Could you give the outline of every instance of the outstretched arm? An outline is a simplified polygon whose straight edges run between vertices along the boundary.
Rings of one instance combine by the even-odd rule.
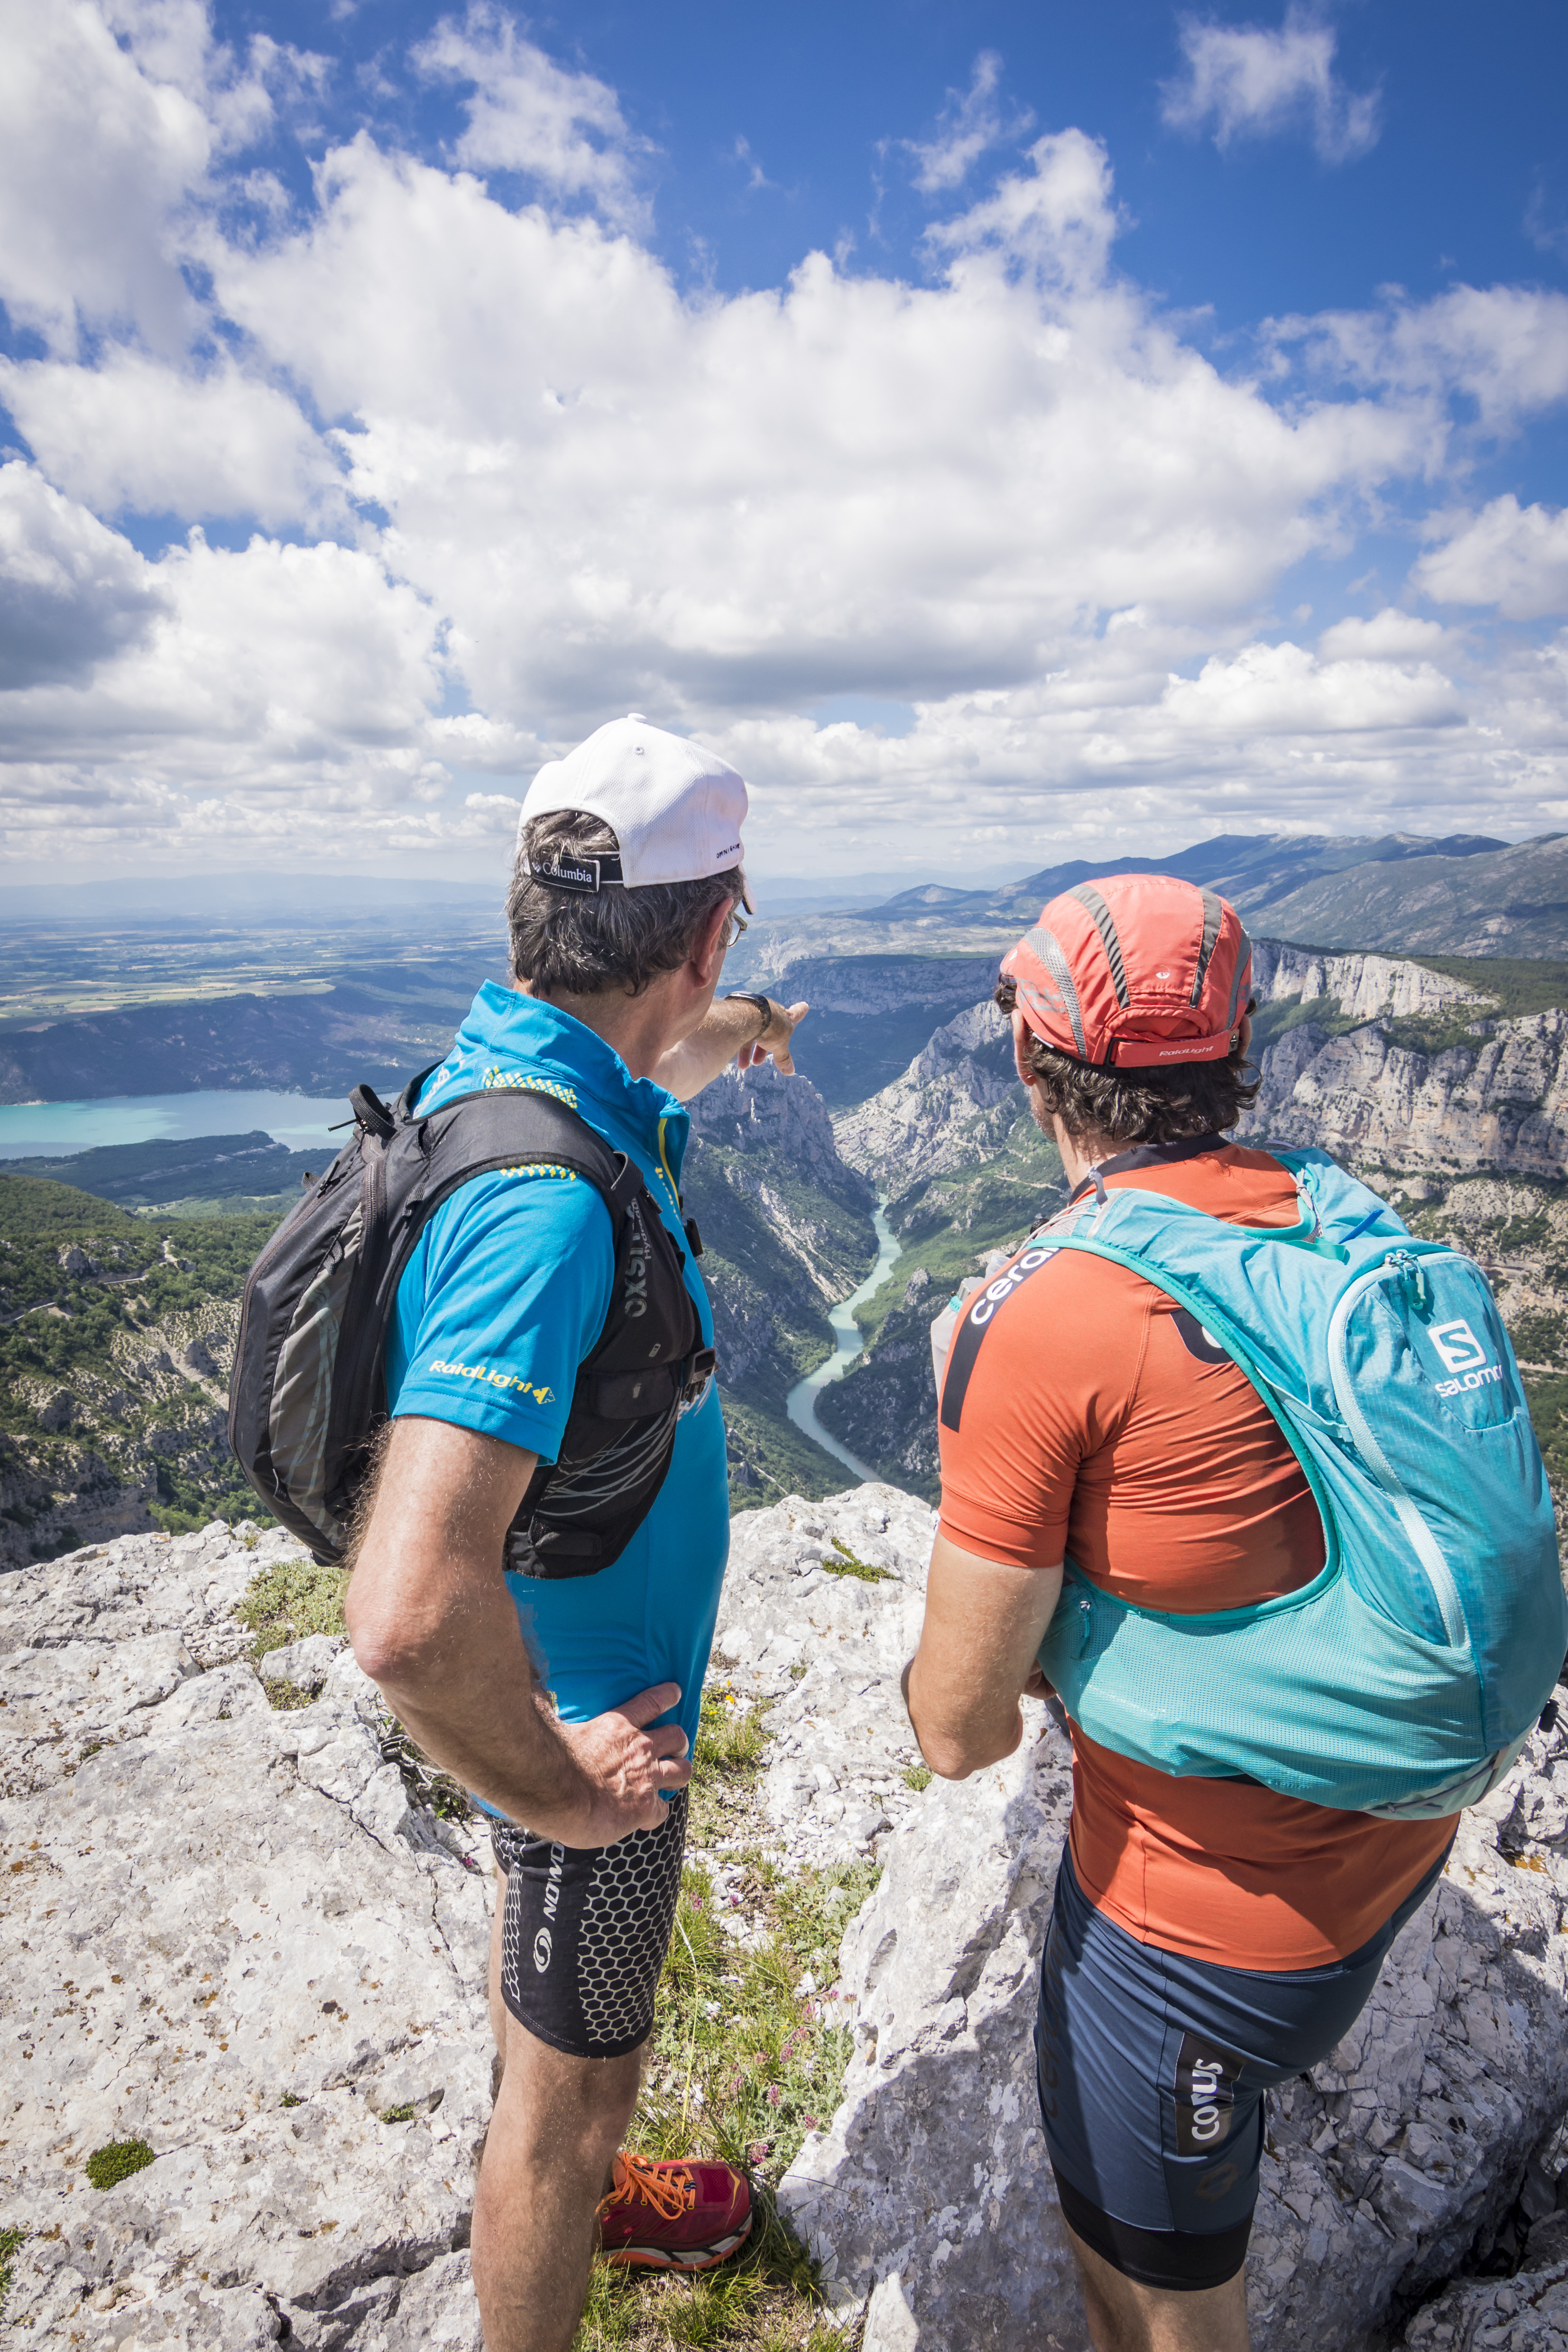
[[[903,1675],[906,1701],[922,1753],[936,1774],[960,1780],[1011,1753],[1022,1737],[1021,1693],[1044,1689],[1035,1657],[1060,1596],[1062,1566],[1033,1569],[986,1560],[938,1536],[933,1549],[920,1646]]]
[[[637,1694],[589,1723],[567,1727],[557,1720],[529,1658],[502,1570],[502,1545],[538,1457],[502,1441],[441,1422],[410,1417],[395,1423],[344,1607],[356,1659],[424,1752],[465,1786],[539,1835],[578,1848],[605,1845],[666,1819],[664,1798],[689,1780],[686,1735],[677,1727],[645,1728],[679,1701],[680,1690],[668,1683]]]
[[[771,1056],[781,1073],[794,1075],[791,1043],[795,1029],[810,1009],[804,1000],[788,1007],[768,998],[765,1021],[761,1005],[750,996],[716,1000],[700,1027],[664,1054],[652,1073],[658,1082],[682,1101],[689,1100],[735,1059],[742,1070]]]

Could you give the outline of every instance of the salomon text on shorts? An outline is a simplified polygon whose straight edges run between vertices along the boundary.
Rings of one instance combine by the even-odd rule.
[[[679,1891],[689,1801],[683,1789],[667,1801],[668,1819],[656,1829],[635,1832],[610,1846],[584,1850],[555,1844],[510,1822],[492,1823],[492,1849],[506,1878],[502,1927],[501,1988],[506,2008],[535,2037],[567,2054],[598,2058],[621,2057],[638,2047],[651,2029],[657,1986],[671,1935]]]
[[[1267,1971],[1226,1969],[1139,1942],[1088,1903],[1064,1849],[1043,1963],[1036,2049],[1043,2123],[1064,2217],[1075,2234],[1122,2275],[1151,2287],[1180,2291],[1216,2287],[1244,2263],[1258,2192],[1266,2091],[1321,2062],[1345,2034],[1371,1995],[1390,1946],[1440,1876],[1447,1853],[1373,1937],[1344,1959],[1310,1969]]]

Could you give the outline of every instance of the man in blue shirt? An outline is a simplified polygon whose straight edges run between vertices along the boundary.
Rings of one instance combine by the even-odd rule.
[[[751,2228],[743,2177],[720,2163],[653,2164],[617,2149],[631,2115],[679,1885],[690,1753],[729,1541],[724,1424],[711,1381],[683,1407],[662,1487],[619,1555],[594,1574],[513,1573],[506,1541],[537,1465],[557,1460],[578,1374],[606,1322],[615,1262],[610,1215],[597,1189],[567,1168],[532,1163],[473,1178],[431,1217],[401,1279],[386,1354],[392,1426],[347,1599],[354,1653],[413,1736],[493,1814],[496,1860],[506,1879],[491,1946],[491,2013],[504,2069],[481,2169],[473,2227],[474,2268],[489,2352],[569,2352],[596,2238],[611,2259],[696,2271],[725,2259]],[[681,1220],[679,1187],[690,1098],[731,1060],[790,1062],[790,1034],[807,1008],[714,993],[743,897],[744,782],[725,761],[631,715],[541,772],[525,802],[509,910],[515,986],[485,985],[419,1104],[489,1087],[533,1089],[566,1105],[635,1167],[683,1259],[684,1278],[710,1348],[712,1318]]]

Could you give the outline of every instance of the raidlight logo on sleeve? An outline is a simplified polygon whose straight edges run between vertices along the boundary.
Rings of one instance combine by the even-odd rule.
[[[1246,2062],[1235,2053],[1189,2032],[1184,2035],[1177,2059],[1174,2078],[1174,2100],[1178,2154],[1187,2157],[1209,2155],[1227,2138],[1234,2112],[1236,2091]]]

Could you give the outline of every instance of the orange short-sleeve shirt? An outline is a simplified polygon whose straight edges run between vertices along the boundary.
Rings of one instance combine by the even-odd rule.
[[[1300,1588],[1321,1569],[1322,1526],[1301,1467],[1250,1381],[1173,1300],[1126,1269],[1080,1253],[1062,1252],[1019,1284],[994,1315],[970,1366],[958,1429],[942,1428],[942,1532],[960,1549],[1022,1567],[1053,1567],[1068,1554],[1089,1580],[1136,1605],[1194,1612],[1242,1605]],[[1424,1876],[1452,1835],[1453,1821],[1398,1822],[1315,1806],[1243,1783],[1164,1775],[1098,1746],[1074,1727],[1072,1857],[1089,1899],[1138,1939],[1225,1966],[1268,1969],[1321,1966],[1359,1948]],[[1240,1224],[1293,1225],[1299,1213],[1293,1178],[1268,1155],[1228,1144],[1101,1173],[1108,1188],[1138,1183]]]

